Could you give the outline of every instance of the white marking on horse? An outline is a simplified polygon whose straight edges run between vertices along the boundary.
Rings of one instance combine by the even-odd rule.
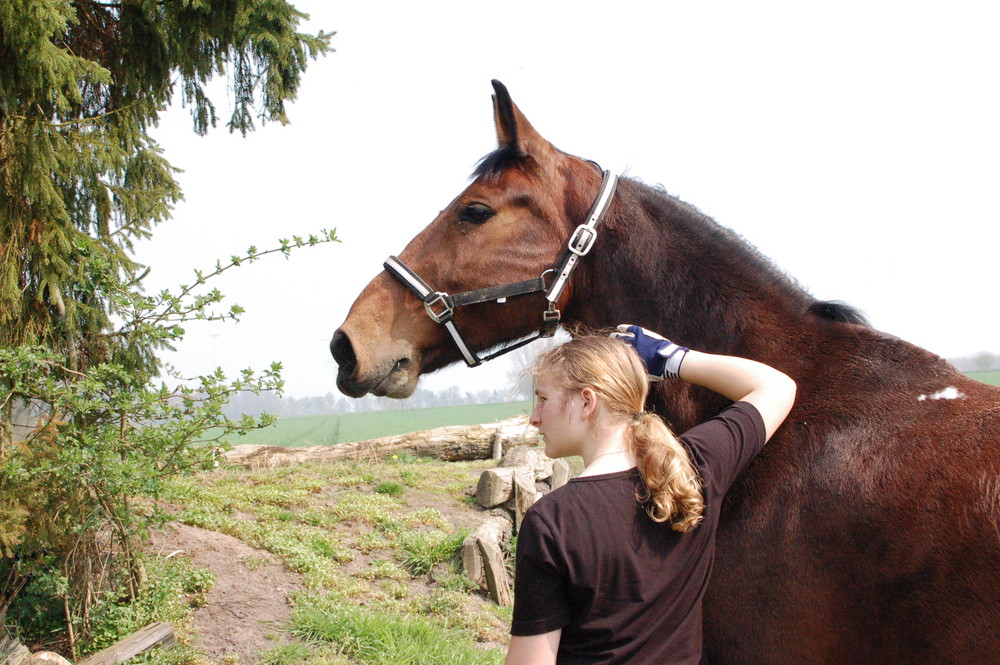
[[[966,395],[953,386],[950,386],[930,395],[923,394],[918,397],[918,401],[935,400],[940,400],[945,399],[949,400],[962,399],[966,397]]]

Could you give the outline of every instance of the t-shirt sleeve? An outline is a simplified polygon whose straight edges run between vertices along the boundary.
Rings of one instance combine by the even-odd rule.
[[[717,492],[725,494],[733,482],[763,448],[766,441],[766,432],[762,417],[756,407],[747,402],[738,402],[725,409],[713,418],[687,431],[681,438],[694,454],[701,457],[711,476],[711,480]]]
[[[527,636],[543,634],[568,625],[571,619],[564,566],[560,559],[557,540],[549,526],[533,507],[526,512],[517,539],[513,618],[510,633],[515,636]]]

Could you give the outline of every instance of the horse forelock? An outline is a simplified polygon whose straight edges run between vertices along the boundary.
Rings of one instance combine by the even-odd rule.
[[[483,157],[476,166],[472,174],[473,178],[483,178],[489,181],[496,181],[508,170],[514,168],[521,168],[529,158],[513,145],[506,145],[497,149]]]

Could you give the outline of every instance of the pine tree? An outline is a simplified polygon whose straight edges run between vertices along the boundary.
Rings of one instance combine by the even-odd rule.
[[[228,269],[261,256],[337,239],[333,233],[281,241],[281,248],[263,251],[253,249],[179,291],[146,298],[141,289],[144,268],[133,259],[133,242],[148,236],[182,196],[172,168],[147,132],[177,93],[191,112],[194,131],[204,135],[220,120],[207,91],[213,77],[226,77],[232,106],[227,127],[244,134],[267,121],[287,122],[284,104],[293,99],[309,60],[329,51],[330,34],[306,35],[295,30],[305,16],[284,0],[0,0],[0,618],[23,592],[31,595],[21,603],[39,617],[62,616],[69,652],[101,648],[93,629],[96,605],[115,602],[120,584],[134,600],[144,583],[136,536],[159,517],[132,508],[131,497],[154,497],[170,476],[211,463],[213,449],[201,434],[207,430],[237,433],[272,422],[272,418],[229,420],[220,411],[234,394],[281,389],[278,365],[258,375],[249,370],[231,382],[219,371],[201,378],[198,388],[152,385],[163,365],[154,354],[184,334],[176,321],[215,316],[205,309],[219,302],[221,293],[195,294],[194,287]],[[11,418],[16,408],[34,417],[38,424],[15,446]],[[47,636],[59,625],[34,628]]]
[[[140,269],[130,257],[134,240],[145,238],[156,224],[166,219],[181,195],[173,170],[147,132],[178,91],[191,112],[196,132],[203,134],[218,123],[217,111],[205,88],[212,77],[227,76],[233,104],[227,127],[245,134],[258,122],[287,122],[285,103],[293,99],[308,61],[329,49],[330,34],[306,35],[295,31],[304,15],[284,0],[0,0],[0,348],[39,343],[65,354],[75,370],[112,357],[127,367],[146,367],[150,351],[101,334],[109,323],[109,290],[134,287]]]

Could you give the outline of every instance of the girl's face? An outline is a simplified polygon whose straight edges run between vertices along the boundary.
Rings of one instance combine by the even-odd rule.
[[[536,427],[544,438],[546,455],[551,458],[558,458],[582,454],[582,445],[586,431],[586,424],[582,416],[583,400],[581,395],[567,392],[560,389],[546,377],[542,375],[536,383],[536,403],[529,420],[530,424]]]

